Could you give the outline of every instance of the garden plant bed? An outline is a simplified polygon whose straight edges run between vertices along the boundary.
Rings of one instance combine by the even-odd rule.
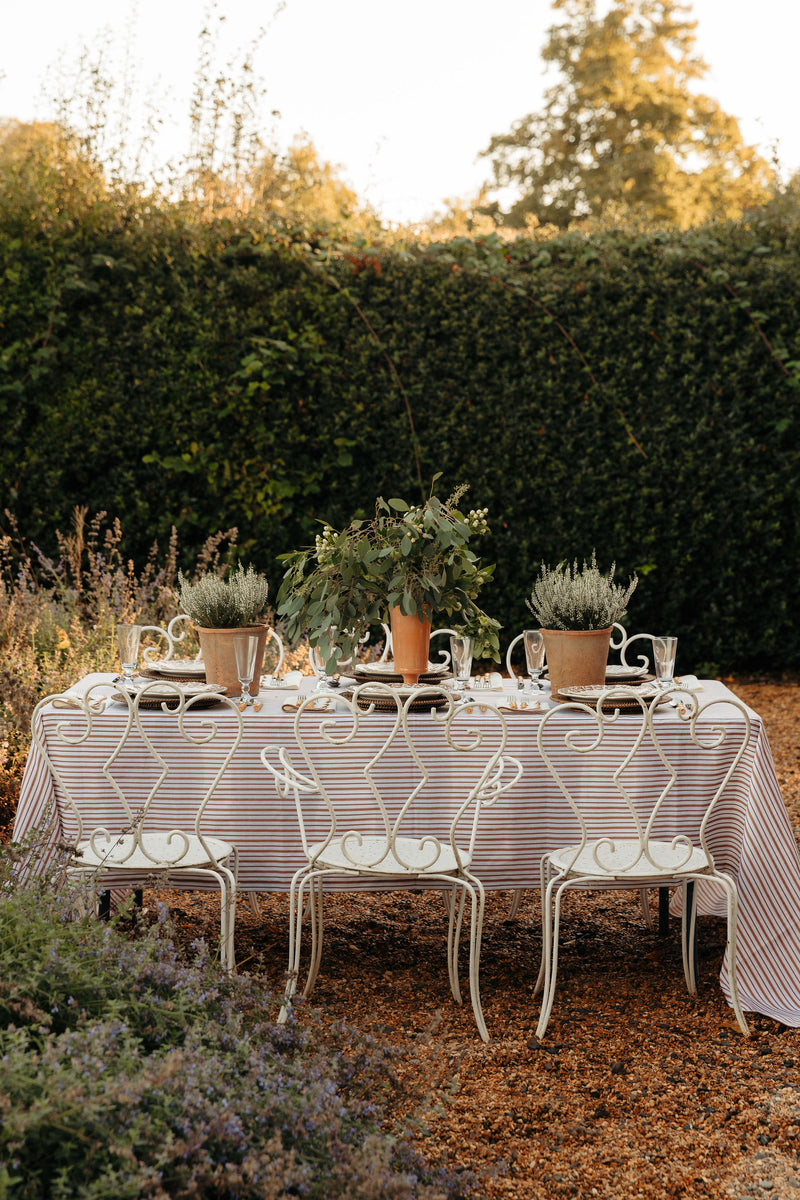
[[[534,1036],[539,1001],[531,995],[539,964],[539,898],[528,891],[515,921],[508,921],[510,892],[488,896],[481,965],[482,1001],[492,1042],[483,1046],[477,1034],[468,998],[465,948],[460,962],[465,1005],[456,1007],[449,993],[445,957],[446,919],[439,893],[336,894],[326,898],[326,938],[321,970],[311,1002],[332,1022],[343,1018],[408,1052],[397,1063],[398,1085],[390,1112],[400,1128],[411,1127],[424,1154],[477,1172],[474,1194],[487,1200],[554,1196],[649,1197],[800,1196],[800,1033],[761,1016],[751,1016],[751,1039],[742,1038],[719,988],[718,973],[725,940],[724,921],[703,917],[699,924],[699,995],[693,1000],[686,992],[680,958],[679,923],[673,920],[666,940],[644,928],[636,896],[623,893],[571,897],[565,913],[559,987],[547,1036],[541,1045]],[[800,697],[795,679],[725,681],[765,719],[781,787],[795,827],[800,832]],[[267,986],[280,991],[285,971],[287,899],[262,893],[258,919],[243,900],[237,914],[237,957],[240,971],[263,972]],[[199,894],[170,894],[171,913],[180,937],[215,936],[215,907]]]

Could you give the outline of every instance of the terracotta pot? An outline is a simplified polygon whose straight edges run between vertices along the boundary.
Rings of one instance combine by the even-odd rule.
[[[557,696],[562,687],[573,685],[599,685],[605,682],[606,668],[612,627],[600,630],[579,631],[541,630],[544,639],[546,660],[553,696]]]
[[[201,649],[201,654],[205,667],[206,681],[224,687],[227,695],[235,697],[241,695],[241,687],[238,678],[234,648],[234,637],[244,635],[256,635],[259,641],[256,657],[254,677],[249,689],[251,696],[257,696],[259,692],[259,682],[261,674],[268,629],[265,624],[244,627],[223,629],[196,627]]]
[[[416,615],[407,615],[402,613],[399,607],[393,607],[390,612],[393,657],[395,671],[402,675],[404,684],[412,686],[418,684],[419,676],[427,670],[428,664],[430,633],[430,619],[422,620]]]

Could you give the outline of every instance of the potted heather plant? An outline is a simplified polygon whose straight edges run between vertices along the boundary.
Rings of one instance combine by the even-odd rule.
[[[487,510],[472,510],[464,516],[457,506],[467,487],[463,484],[444,501],[433,495],[422,504],[412,505],[399,498],[377,499],[374,519],[353,521],[341,532],[326,525],[312,547],[280,556],[287,568],[278,594],[276,611],[286,624],[289,639],[295,641],[307,632],[311,646],[318,647],[329,670],[334,670],[337,659],[352,656],[370,625],[390,620],[395,668],[411,684],[427,667],[431,618],[435,613],[478,626],[483,617],[481,648],[491,643],[491,621],[476,605],[476,597],[495,569],[481,564],[470,545],[473,539],[488,532]]]
[[[552,569],[543,563],[527,606],[536,617],[545,642],[545,651],[553,696],[557,695],[562,687],[581,684],[600,684],[604,683],[612,626],[624,618],[629,600],[638,583],[638,577],[634,575],[625,586],[614,582],[615,563],[606,575],[599,571],[594,550],[590,564],[585,561],[579,570],[577,560],[572,563],[560,562]]]
[[[182,610],[193,622],[199,639],[207,682],[221,685],[229,696],[238,695],[240,690],[234,650],[234,639],[237,635],[252,634],[258,638],[255,671],[249,694],[257,696],[268,629],[262,618],[267,606],[268,584],[264,577],[256,573],[252,565],[246,569],[240,563],[237,570],[226,578],[210,573],[203,575],[195,582],[191,582],[179,572],[179,599]]]

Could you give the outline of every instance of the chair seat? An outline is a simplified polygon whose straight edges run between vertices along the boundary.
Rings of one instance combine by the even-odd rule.
[[[364,837],[360,843],[353,839],[347,839],[347,854],[342,845],[343,838],[335,838],[322,850],[324,843],[320,842],[310,847],[309,856],[316,867],[338,870],[348,873],[362,873],[398,876],[414,876],[434,872],[438,874],[456,874],[460,870],[454,853],[450,845],[440,845],[437,854],[436,848],[430,841],[421,845],[419,840],[406,837],[397,838],[395,844],[402,863],[387,846],[386,838],[381,836]],[[464,867],[469,866],[470,856],[466,849],[461,849],[461,860]]]
[[[572,864],[571,860],[578,850],[576,846],[558,849],[546,856],[556,870],[576,878],[583,877],[619,879],[644,883],[678,878],[682,876],[711,870],[711,863],[701,847],[695,847],[687,854],[687,847],[683,845],[673,846],[667,841],[650,840],[648,844],[650,854],[657,867],[643,855],[634,861],[640,853],[639,840],[613,839],[613,850],[608,843],[601,846],[598,857],[602,867],[594,860],[594,850],[599,841],[588,842]]]
[[[147,833],[141,839],[145,852],[138,845],[133,847],[133,837],[129,834],[112,837],[107,843],[99,838],[95,840],[98,851],[93,850],[90,842],[86,840],[79,843],[73,855],[75,865],[95,869],[99,868],[137,872],[151,872],[156,870],[214,868],[214,864],[199,838],[195,835],[186,835],[186,842],[180,837],[176,837],[170,842],[166,833]],[[208,849],[218,862],[224,862],[233,852],[233,847],[221,839],[209,837],[205,839]]]

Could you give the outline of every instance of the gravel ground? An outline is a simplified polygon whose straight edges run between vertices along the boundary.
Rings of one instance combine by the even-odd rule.
[[[460,1008],[450,998],[445,961],[446,918],[438,893],[336,894],[326,900],[326,943],[313,1003],[332,1020],[343,1018],[411,1052],[401,1063],[392,1117],[412,1129],[425,1154],[476,1171],[481,1176],[475,1194],[485,1200],[549,1197],[744,1197],[800,1198],[800,1032],[755,1015],[750,1040],[740,1035],[717,982],[725,940],[724,921],[700,919],[699,997],[687,996],[681,964],[678,922],[665,940],[645,928],[635,896],[623,893],[572,897],[565,919],[559,989],[545,1043],[534,1038],[539,1002],[531,995],[539,964],[538,896],[527,892],[517,919],[508,921],[510,892],[488,897],[481,967],[482,1001],[492,1041],[485,1047],[477,1035],[468,999],[465,950],[461,952],[465,1005]],[[800,833],[800,695],[795,677],[778,680],[725,680],[764,717],[784,797],[795,828]],[[263,971],[267,985],[281,991],[285,971],[287,903],[284,896],[262,895],[257,919],[243,903],[237,916],[237,957],[241,969]],[[176,896],[173,914],[191,937],[211,915],[203,898]]]

